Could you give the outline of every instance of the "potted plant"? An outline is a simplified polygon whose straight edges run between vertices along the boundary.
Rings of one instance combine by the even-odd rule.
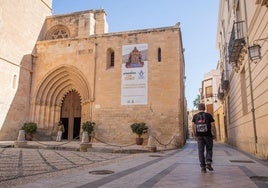
[[[37,124],[33,122],[28,122],[24,123],[21,129],[25,131],[25,134],[26,140],[31,140],[33,139],[33,135],[37,130]]]
[[[144,140],[141,136],[143,135],[141,134],[147,133],[148,127],[147,125],[146,127],[146,123],[142,122],[138,122],[140,123],[134,123],[130,125],[132,132],[138,135],[138,137],[136,139],[136,143],[137,145],[141,145],[143,144],[143,140]]]
[[[91,139],[91,135],[94,130],[95,122],[89,121],[87,121],[82,124],[82,129],[84,133],[83,134],[87,133],[88,137],[88,141],[92,140]]]
[[[87,121],[82,124],[82,137],[80,145],[80,151],[87,152],[85,151],[89,150],[87,149],[92,147],[92,144],[90,143],[91,139],[91,134],[92,134],[94,130],[95,122],[89,121]]]

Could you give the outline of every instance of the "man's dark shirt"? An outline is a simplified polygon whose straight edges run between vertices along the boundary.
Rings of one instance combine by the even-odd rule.
[[[204,136],[213,137],[211,130],[211,123],[214,122],[215,122],[215,121],[211,114],[204,112],[200,112],[196,114],[193,117],[192,121],[195,125],[197,124],[199,115],[202,115],[204,113],[207,126],[208,130],[207,132],[196,132],[196,136],[198,137],[199,136]]]

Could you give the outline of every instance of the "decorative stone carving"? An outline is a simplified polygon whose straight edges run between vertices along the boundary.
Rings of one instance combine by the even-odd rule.
[[[61,25],[57,25],[53,27],[47,32],[46,36],[46,40],[50,40],[59,39],[68,38],[70,36],[69,31],[66,26]]]

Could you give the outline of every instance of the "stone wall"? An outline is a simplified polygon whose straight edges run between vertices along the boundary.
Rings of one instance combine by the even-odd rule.
[[[25,122],[29,120],[29,98],[32,68],[32,52],[38,38],[46,16],[51,15],[52,0],[40,0],[25,0],[19,1],[15,0],[1,1],[0,14],[0,41],[1,45],[0,50],[0,69],[1,79],[0,86],[5,91],[0,93],[0,109],[1,113],[0,118],[0,140],[13,140],[17,138],[18,134],[18,130],[22,125]]]
[[[34,65],[34,78],[32,86],[32,118],[42,127],[48,127],[48,131],[53,125],[52,117],[59,117],[59,110],[52,113],[44,113],[47,111],[51,111],[51,107],[61,105],[61,100],[69,88],[75,90],[80,93],[82,108],[81,116],[82,122],[91,119],[97,123],[96,132],[96,136],[108,142],[121,143],[130,143],[136,136],[131,133],[130,124],[137,121],[145,121],[158,139],[163,143],[167,143],[175,134],[183,138],[184,90],[183,86],[184,66],[180,34],[180,30],[178,26],[164,28],[98,35],[95,37],[68,39],[51,41],[41,41],[37,43],[36,50],[36,57]],[[122,62],[122,46],[129,44],[144,44],[148,44],[148,104],[144,105],[121,105],[121,84]],[[59,70],[64,70],[70,77],[63,82],[66,83],[70,82],[68,89],[57,93],[57,88],[54,92],[50,88],[58,82],[55,76],[50,76]],[[38,93],[45,83],[48,91],[57,96],[56,102],[51,101],[50,94],[45,98],[39,97]],[[113,49],[115,54],[115,63],[113,67],[107,67],[107,49]],[[158,48],[162,49],[162,60],[158,63]],[[81,81],[89,85],[83,87],[79,87]],[[76,81],[78,75],[82,76],[80,81]],[[44,119],[40,118],[43,114],[47,114]],[[77,75],[70,73],[76,71]]]
[[[51,16],[47,17],[46,21],[43,28],[42,29],[42,34],[39,39],[40,40],[51,40],[50,34],[62,27],[66,30],[68,34],[68,38],[78,38],[87,37],[90,35],[107,33],[108,31],[108,25],[106,21],[106,13],[102,10],[88,10],[86,11],[77,12],[70,14],[66,14]]]
[[[221,0],[220,4],[218,26],[218,46],[220,50],[220,65],[217,67],[223,67],[222,72],[227,76],[222,79],[229,81],[228,87],[224,91],[226,95],[223,102],[223,111],[226,118],[225,124],[226,138],[228,143],[244,151],[258,156],[264,159],[268,159],[268,129],[266,125],[268,120],[268,97],[267,99],[268,83],[267,75],[268,67],[268,46],[267,37],[268,29],[267,25],[268,21],[268,16],[267,7],[259,1],[234,1],[232,7],[228,2]],[[240,32],[242,32],[245,42],[243,48],[239,53],[239,58],[230,64],[229,58],[226,58],[226,43],[227,46],[233,42],[230,38],[234,24],[237,21],[242,23]],[[261,58],[253,61],[250,59],[248,47],[253,46],[255,44],[261,45]],[[228,11],[228,5],[229,7],[233,11]]]

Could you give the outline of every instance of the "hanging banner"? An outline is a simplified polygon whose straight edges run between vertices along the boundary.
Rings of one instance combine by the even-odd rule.
[[[148,63],[147,59],[148,49],[148,44],[135,44],[133,45],[124,45],[122,49],[122,57],[123,61],[122,66],[121,89],[121,105],[143,105],[147,104],[148,88]]]

